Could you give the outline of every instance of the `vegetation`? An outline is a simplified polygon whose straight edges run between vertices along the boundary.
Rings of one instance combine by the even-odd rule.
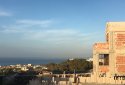
[[[34,70],[30,69],[29,71],[24,72],[17,68],[0,68],[0,85],[27,85],[29,82],[29,80],[35,79],[38,71],[41,71],[42,68],[39,67]],[[63,73],[65,70],[65,73],[74,73],[74,72],[78,73],[89,72],[92,68],[92,62],[86,61],[86,59],[76,59],[72,60],[67,60],[63,62],[56,64],[58,63],[50,63],[46,65],[48,68],[47,70],[51,71],[55,74]]]
[[[13,69],[11,68],[3,68],[5,69],[0,69],[0,75],[4,75],[2,76],[6,75],[7,76],[12,75],[18,72],[13,71]]]
[[[86,59],[76,59],[72,60],[67,60],[58,64],[55,63],[51,63],[47,64],[47,66],[49,69],[50,70],[54,73],[63,73],[65,71],[67,73],[73,73],[75,71],[77,73],[81,73],[90,71],[92,68],[92,62],[86,61]]]

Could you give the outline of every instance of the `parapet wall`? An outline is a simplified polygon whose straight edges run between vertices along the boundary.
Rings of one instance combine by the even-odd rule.
[[[119,77],[120,78],[114,79],[115,78],[102,77],[95,78],[93,77],[79,77],[79,81],[80,79],[79,83],[81,83],[86,84],[84,83],[89,83],[94,85],[95,84],[105,84],[112,85],[110,84],[120,85],[125,84],[125,80],[124,79]],[[74,82],[72,81],[75,79],[71,78],[69,80],[70,82]]]

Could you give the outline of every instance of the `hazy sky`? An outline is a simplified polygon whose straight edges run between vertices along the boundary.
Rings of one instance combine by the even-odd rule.
[[[111,21],[125,21],[125,0],[0,0],[0,57],[16,57],[16,58],[20,57],[35,58],[61,58],[88,57],[92,56],[92,45],[96,42],[104,42],[105,40],[105,28],[106,22]]]

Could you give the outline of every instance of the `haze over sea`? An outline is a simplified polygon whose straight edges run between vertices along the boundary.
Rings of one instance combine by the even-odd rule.
[[[5,65],[9,65],[22,64],[35,64],[33,65],[39,64],[43,64],[54,63],[58,63],[63,61],[66,59],[43,59],[40,58],[38,59],[39,58],[35,59],[31,58],[33,59],[29,58],[31,59],[25,58],[0,58],[0,65],[3,65],[1,66]]]

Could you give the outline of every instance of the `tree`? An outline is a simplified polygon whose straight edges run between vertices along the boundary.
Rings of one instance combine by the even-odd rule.
[[[57,70],[55,71],[60,71],[61,72],[66,71],[66,73],[73,73],[74,71],[74,69],[77,73],[84,72],[88,72],[91,68],[92,70],[92,62],[86,61],[86,59],[76,59],[72,60],[67,60],[58,64],[53,63],[47,64],[47,67],[52,71]]]

